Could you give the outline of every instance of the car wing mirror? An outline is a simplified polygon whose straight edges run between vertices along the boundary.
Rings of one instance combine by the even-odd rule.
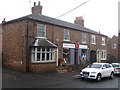
[[[107,67],[102,67],[102,69],[105,69]]]
[[[90,68],[89,64],[87,67],[88,68]]]

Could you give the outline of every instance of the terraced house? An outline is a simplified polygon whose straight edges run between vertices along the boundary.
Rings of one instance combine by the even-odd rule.
[[[85,27],[84,26],[84,21],[82,17],[76,17],[74,24],[53,18],[43,15],[42,14],[42,7],[39,1],[37,6],[35,2],[32,8],[32,14],[16,19],[6,22],[3,23],[3,62],[5,66],[19,70],[23,71],[38,72],[43,72],[54,71],[56,70],[56,66],[60,66],[59,60],[65,59],[67,64],[71,65],[91,63],[94,62],[106,62],[107,56],[107,49],[106,42],[107,36],[95,31],[89,29]]]

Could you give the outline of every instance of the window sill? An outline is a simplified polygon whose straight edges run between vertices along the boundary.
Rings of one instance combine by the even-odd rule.
[[[64,40],[62,41],[69,42],[70,42],[70,40]]]
[[[102,46],[107,46],[104,44],[102,44]]]
[[[92,45],[96,45],[96,43],[91,43]]]
[[[55,63],[57,61],[31,61],[32,64],[39,64],[50,63]]]
[[[82,42],[82,44],[87,44],[87,42]]]
[[[100,59],[104,61],[107,60],[106,58],[104,59]]]
[[[37,39],[41,38],[46,39],[46,37],[42,37],[38,36],[35,38],[39,38]]]

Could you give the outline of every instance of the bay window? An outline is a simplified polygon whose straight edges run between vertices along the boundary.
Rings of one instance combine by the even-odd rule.
[[[54,48],[48,48],[36,47],[32,47],[31,58],[32,62],[50,62],[55,61],[55,53],[56,49]]]

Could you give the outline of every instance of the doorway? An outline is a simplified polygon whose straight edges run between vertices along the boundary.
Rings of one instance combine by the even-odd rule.
[[[96,62],[96,51],[95,50],[91,50],[90,53],[90,61],[91,63]]]

